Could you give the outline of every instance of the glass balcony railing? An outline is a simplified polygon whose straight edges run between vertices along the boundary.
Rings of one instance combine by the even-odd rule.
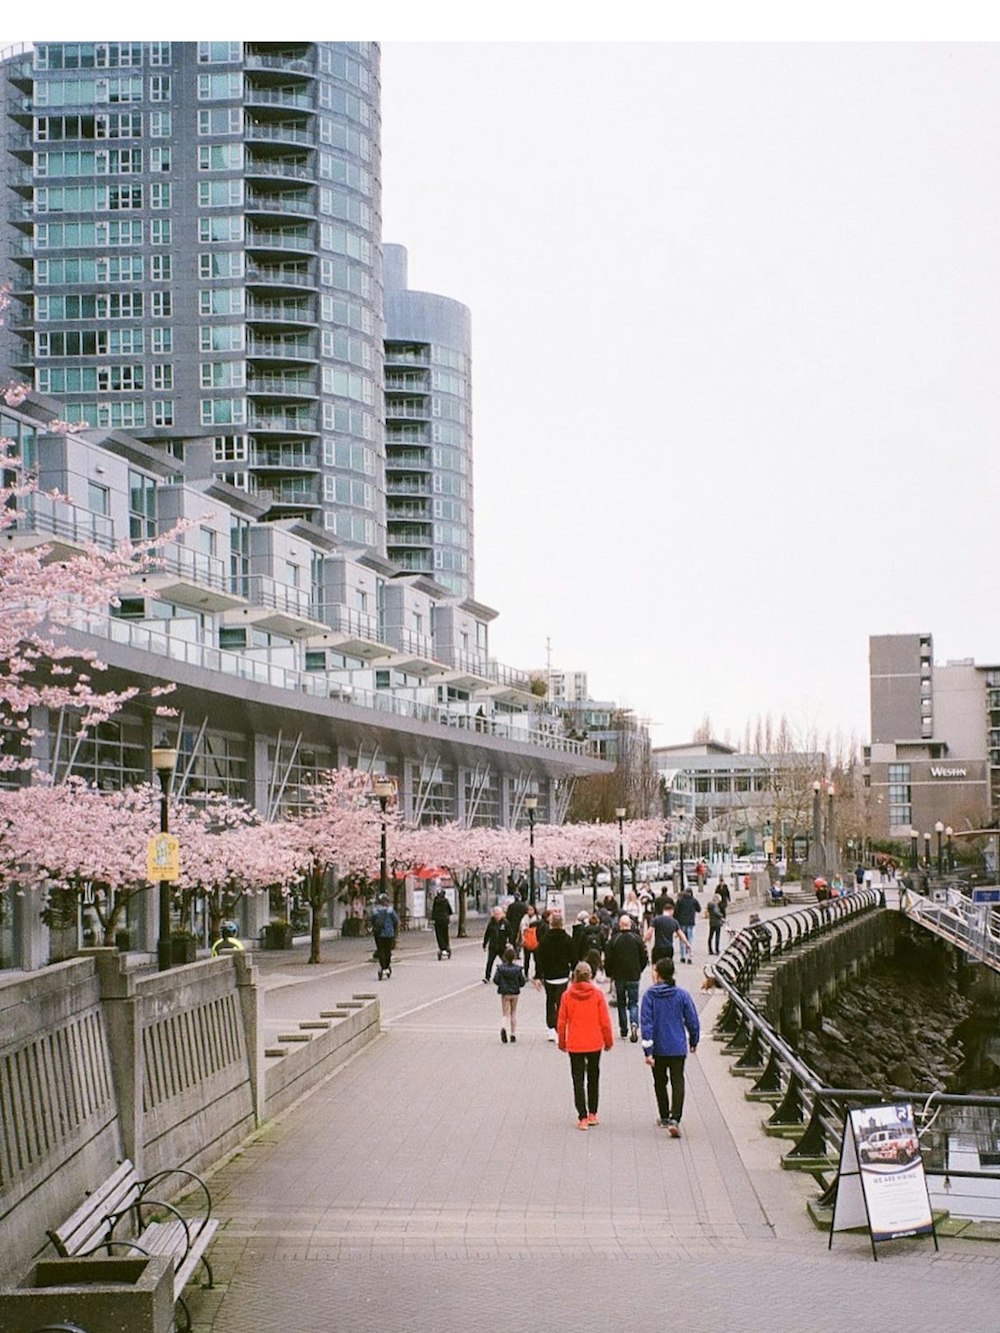
[[[279,689],[339,702],[395,716],[478,732],[484,731],[483,720],[476,717],[480,702],[445,706],[430,704],[396,693],[359,688],[338,673],[309,672],[257,659],[177,637],[139,623],[81,612],[77,627],[83,633],[185,663],[225,677],[244,678]],[[569,739],[555,730],[549,720],[532,712],[520,715],[488,714],[486,729],[491,736],[547,750],[583,756],[594,753],[588,742]],[[213,688],[226,693],[227,687],[221,679]]]
[[[56,498],[41,492],[34,492],[19,499],[17,516],[12,531],[61,538],[80,545],[94,545],[107,550],[115,546],[114,527],[111,519],[83,508],[69,501]]]
[[[162,572],[180,576],[196,584],[222,591],[229,591],[231,586],[227,562],[218,557],[185,547],[179,543],[169,542],[156,550],[152,573]]]
[[[340,603],[320,602],[314,604],[313,611],[314,618],[319,620],[337,632],[352,635],[360,639],[374,643],[381,642],[378,617],[354,608],[347,607]]]

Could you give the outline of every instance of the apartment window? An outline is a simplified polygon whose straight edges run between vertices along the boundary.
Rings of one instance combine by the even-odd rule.
[[[221,42],[199,42],[197,50],[198,63],[224,64],[229,63],[239,63],[242,59],[242,43],[237,41],[225,41]]]
[[[150,293],[150,315],[154,318],[166,318],[172,316],[172,294],[168,291],[155,291]]]
[[[172,134],[172,113],[168,111],[149,112],[148,120],[149,136],[153,138],[170,138]]]
[[[172,265],[170,255],[163,255],[155,254],[150,257],[150,280],[155,281],[170,281]]]
[[[88,486],[88,508],[92,513],[107,517],[110,512],[110,492],[108,487],[89,481]]]
[[[152,390],[172,390],[174,386],[173,379],[173,366],[168,363],[152,365]]]
[[[244,272],[244,256],[242,252],[225,251],[227,252],[208,252],[199,254],[199,278],[206,280],[221,278],[243,277]]]
[[[219,351],[238,351],[243,350],[245,343],[244,325],[217,325],[215,326],[202,326],[199,331],[199,338],[200,350],[204,352]]]
[[[225,288],[221,289],[204,289],[199,291],[199,310],[202,315],[226,314],[243,313],[245,302],[245,294],[242,288]]]
[[[148,62],[150,66],[155,67],[167,66],[171,64],[171,42],[150,42],[147,47],[148,53]]]
[[[240,424],[246,420],[246,404],[244,399],[240,398],[232,399],[202,399],[200,405],[200,419],[202,424]]]
[[[198,151],[198,170],[205,171],[239,170],[243,164],[243,149],[242,144],[225,144],[223,145],[200,145]]]
[[[129,468],[128,476],[130,539],[134,541],[142,541],[156,536],[157,518],[156,485],[154,479]]]
[[[154,102],[168,102],[171,98],[171,77],[167,75],[155,75],[149,77],[149,101]]]
[[[170,147],[155,147],[149,149],[149,170],[152,172],[166,172],[170,170]]]
[[[245,363],[240,360],[230,362],[202,362],[200,368],[200,377],[201,387],[205,389],[220,388],[243,387],[245,383]]]
[[[169,209],[171,205],[171,187],[169,183],[161,182],[154,182],[149,184],[149,205],[151,209]]]
[[[238,214],[230,215],[199,217],[199,239],[202,243],[225,242],[237,242],[242,241],[244,236],[243,216]]]
[[[242,179],[223,179],[225,180],[200,182],[198,186],[198,202],[200,207],[230,207],[243,205],[243,187],[244,183]]]
[[[159,246],[171,244],[172,226],[170,219],[152,219],[149,224],[149,237],[151,245]]]
[[[199,136],[241,133],[243,128],[243,113],[241,108],[223,108],[202,109],[198,111],[197,127]]]
[[[154,400],[152,407],[152,425],[157,426],[173,426],[175,421],[173,400]]]
[[[216,436],[213,441],[214,459],[218,462],[237,462],[246,461],[248,457],[248,441],[246,436],[239,435],[231,436]]]
[[[198,76],[197,96],[199,100],[212,101],[233,100],[242,97],[243,89],[242,75],[237,73],[215,75],[203,74]]]
[[[172,329],[168,327],[157,327],[150,330],[150,349],[155,354],[171,353],[173,349],[172,336]]]

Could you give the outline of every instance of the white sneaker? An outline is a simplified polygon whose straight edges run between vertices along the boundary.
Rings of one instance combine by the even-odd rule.
[[[553,1042],[557,1041],[557,1032],[553,1029],[548,1029],[547,1040]]]

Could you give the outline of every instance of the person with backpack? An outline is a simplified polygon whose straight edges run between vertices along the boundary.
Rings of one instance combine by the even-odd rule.
[[[382,980],[384,975],[392,978],[391,955],[398,935],[399,919],[386,894],[381,894],[378,900],[378,904],[372,912],[371,917],[372,930],[378,959],[378,980]]]
[[[695,896],[690,887],[685,887],[677,897],[674,907],[674,916],[681,929],[678,936],[678,943],[680,947],[680,962],[689,964],[693,963],[693,945],[697,918],[702,909],[702,905]]]
[[[573,941],[564,929],[563,916],[553,911],[549,916],[549,928],[541,939],[535,954],[535,985],[538,990],[544,988],[546,999],[546,1023],[549,1041],[556,1041],[559,1006],[577,961]]]
[[[520,924],[517,943],[521,951],[522,965],[526,980],[529,976],[532,959],[540,941],[540,930],[542,923],[534,904],[529,904]]]

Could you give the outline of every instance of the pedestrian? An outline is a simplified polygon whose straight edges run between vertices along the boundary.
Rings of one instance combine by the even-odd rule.
[[[575,1106],[579,1129],[585,1130],[598,1124],[600,1061],[602,1050],[610,1050],[613,1044],[613,1033],[606,998],[600,989],[592,984],[592,974],[588,963],[579,963],[574,970],[572,982],[563,994],[558,1011],[558,1041],[560,1049],[569,1053]]]
[[[680,962],[693,963],[693,946],[697,917],[703,908],[690,887],[684,887],[676,900],[674,908],[674,916],[680,927],[678,942],[680,946]]]
[[[390,979],[392,974],[391,955],[397,939],[399,927],[399,918],[394,908],[390,905],[388,895],[383,894],[378,897],[378,904],[372,912],[371,917],[372,930],[378,959],[378,980],[382,980],[384,975]]]
[[[572,929],[572,940],[576,954],[576,961],[580,961],[582,956],[580,950],[580,943],[582,934],[589,922],[590,913],[582,910],[578,915]]]
[[[854,875],[856,886],[859,891],[864,888],[865,878],[865,867],[859,862],[855,868]]]
[[[488,951],[485,974],[483,978],[483,983],[488,983],[492,978],[493,968],[497,959],[503,956],[504,949],[511,943],[503,906],[497,905],[493,910],[485,930],[482,948]]]
[[[721,933],[722,926],[725,920],[725,916],[720,896],[717,892],[707,905],[706,912],[708,920],[708,951],[709,955],[720,953]]]
[[[564,928],[562,914],[553,911],[549,918],[548,930],[541,938],[535,954],[535,985],[538,990],[544,988],[546,999],[546,1026],[548,1030],[547,1040],[557,1041],[557,1023],[560,1003],[577,961],[572,940]]]
[[[671,1137],[679,1138],[685,1098],[685,1062],[688,1052],[695,1054],[700,1036],[700,1023],[690,993],[676,985],[672,960],[663,957],[654,964],[655,982],[642,997],[640,1024],[644,1057],[652,1072],[660,1126],[666,1127]]]
[[[238,951],[245,951],[239,936],[239,927],[235,921],[227,920],[222,923],[220,929],[220,938],[213,943],[211,950],[212,956],[217,957],[223,952]]]
[[[527,905],[523,898],[521,891],[519,889],[514,892],[513,898],[506,908],[506,918],[510,942],[513,947],[517,948],[521,921],[527,911]]]
[[[643,910],[640,900],[634,888],[630,888],[626,896],[624,907],[624,911],[628,913],[632,919],[634,927],[638,929],[642,920]]]
[[[511,1043],[516,1042],[516,1013],[520,992],[526,983],[526,978],[522,967],[517,963],[515,948],[509,944],[504,950],[501,962],[497,965],[494,977],[501,1003],[502,1023],[500,1033],[500,1041],[505,1044],[508,1040],[507,1023],[509,1021]]]
[[[638,933],[635,922],[627,909],[619,918],[619,928],[607,948],[605,963],[607,974],[614,981],[620,1034],[623,1040],[627,1035],[634,1044],[638,1039],[638,1017],[639,985],[642,973],[649,961],[646,947]]]
[[[724,876],[720,874],[719,882],[717,886],[716,891],[721,900],[723,918],[726,919],[731,898],[731,893],[727,882]]]
[[[577,961],[585,961],[589,952],[596,951],[600,959],[602,955],[605,941],[605,936],[601,927],[599,917],[595,914],[591,914],[581,926],[579,933],[574,928],[574,940],[577,950]]]
[[[541,922],[534,904],[529,903],[526,911],[521,920],[518,936],[517,944],[521,951],[522,966],[527,980],[535,951],[538,947]]]
[[[431,907],[431,919],[435,930],[437,945],[437,957],[439,961],[444,957],[451,958],[451,952],[449,935],[450,917],[452,913],[452,909],[445,892],[443,888],[439,888],[436,893]]]
[[[646,931],[645,942],[651,949],[651,959],[654,964],[661,958],[673,959],[675,939],[681,928],[673,913],[673,901],[669,898],[660,898],[657,903],[657,912]]]

